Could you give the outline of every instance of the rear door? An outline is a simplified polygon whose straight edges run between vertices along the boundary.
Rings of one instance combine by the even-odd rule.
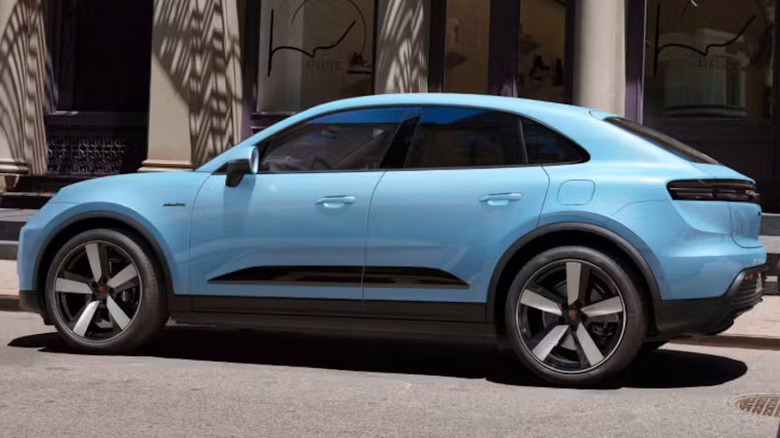
[[[516,115],[472,108],[430,106],[424,108],[416,131],[399,169],[387,171],[376,188],[369,213],[366,270],[364,274],[364,304],[367,314],[390,317],[469,321],[484,321],[488,287],[493,269],[501,255],[516,239],[535,228],[548,187],[548,176],[541,166],[530,165],[522,141],[522,120]]]

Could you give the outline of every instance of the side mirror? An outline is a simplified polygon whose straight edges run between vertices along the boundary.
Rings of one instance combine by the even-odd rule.
[[[246,174],[256,174],[259,169],[259,160],[260,160],[258,148],[255,147],[251,149],[249,158],[233,160],[227,163],[226,176],[225,183],[227,187],[234,187],[238,186]]]

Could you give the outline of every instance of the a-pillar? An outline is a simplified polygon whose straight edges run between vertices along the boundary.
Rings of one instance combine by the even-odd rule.
[[[580,0],[576,2],[575,17],[573,91],[574,104],[623,115],[625,114],[626,72],[625,55],[625,0]]]
[[[242,89],[241,46],[239,12],[245,0],[155,0],[153,24],[148,146],[147,158],[140,171],[165,171],[195,168],[242,140],[242,123],[246,123],[242,114]]]

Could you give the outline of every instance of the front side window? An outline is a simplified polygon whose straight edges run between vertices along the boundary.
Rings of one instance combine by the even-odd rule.
[[[287,172],[364,170],[379,169],[398,128],[411,112],[410,108],[400,107],[386,107],[340,112],[327,115],[311,120],[269,141],[261,165],[261,170],[272,172]]]
[[[484,109],[452,107],[426,107],[421,117],[408,155],[404,167],[409,168],[447,168],[515,165],[523,163],[518,116]]]

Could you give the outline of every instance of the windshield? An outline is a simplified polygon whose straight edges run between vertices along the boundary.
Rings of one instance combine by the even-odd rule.
[[[607,122],[620,127],[625,130],[642,138],[680,157],[693,162],[711,164],[719,164],[716,160],[705,154],[673,138],[635,122],[627,119],[616,117],[612,117],[604,120]]]

